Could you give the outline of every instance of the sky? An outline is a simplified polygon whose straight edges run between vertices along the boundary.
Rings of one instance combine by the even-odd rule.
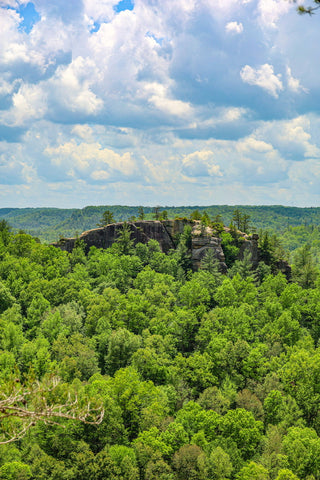
[[[83,207],[87,205],[261,205],[320,206],[320,13],[310,16],[298,16],[295,4],[288,0],[120,0],[0,0],[0,207]]]

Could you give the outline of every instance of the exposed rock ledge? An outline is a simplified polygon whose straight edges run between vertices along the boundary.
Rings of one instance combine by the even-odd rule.
[[[203,257],[208,249],[213,249],[216,258],[217,258],[221,272],[226,273],[227,269],[225,261],[225,257],[221,243],[221,239],[213,236],[213,232],[209,227],[201,229],[199,222],[192,222],[185,219],[174,219],[176,220],[156,221],[144,221],[126,222],[131,230],[131,236],[135,244],[140,242],[145,243],[152,239],[157,240],[163,252],[167,253],[171,249],[176,247],[175,243],[177,236],[182,233],[186,225],[192,226],[192,258],[194,270],[197,270]],[[115,242],[119,232],[124,227],[122,222],[107,225],[103,227],[93,229],[82,233],[79,239],[85,243],[86,247],[86,252],[88,252],[91,246],[107,249]],[[247,236],[246,234],[241,234],[243,239],[239,254],[239,258],[243,258],[244,253],[247,249],[251,254],[252,262],[255,267],[259,261],[258,235]],[[75,246],[76,238],[62,239],[53,245],[65,251],[71,252]],[[289,266],[282,264],[279,269],[289,277],[288,270]],[[230,230],[225,228],[226,231]]]

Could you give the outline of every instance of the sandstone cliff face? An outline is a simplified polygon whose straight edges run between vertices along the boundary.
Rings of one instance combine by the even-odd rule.
[[[178,220],[154,221],[144,221],[126,222],[131,231],[131,237],[135,243],[147,243],[152,239],[158,241],[163,252],[167,253],[171,249],[176,247],[175,242],[178,235],[182,233],[186,225],[192,226],[192,261],[194,270],[198,269],[202,259],[208,249],[213,249],[215,256],[219,263],[220,272],[227,273],[227,267],[225,261],[225,257],[221,243],[221,239],[213,236],[212,230],[208,227],[204,228],[200,226],[200,222],[192,222],[185,219],[176,219]],[[94,229],[82,233],[79,239],[85,243],[87,253],[91,246],[107,249],[115,242],[119,232],[123,227],[123,222],[119,222]],[[258,265],[259,261],[258,234],[249,235],[241,234],[242,238],[242,242],[238,258],[242,259],[246,251],[250,252],[254,268]],[[63,239],[53,245],[65,251],[71,252],[75,246],[76,238]],[[279,269],[290,279],[291,270],[289,265],[285,262],[281,262]],[[225,227],[225,231],[230,230]]]
[[[173,240],[166,227],[161,221],[138,221],[136,222],[126,222],[131,231],[131,237],[134,241],[134,243],[146,243],[150,240],[153,239],[158,241],[163,252],[167,253],[170,249],[175,247]],[[119,232],[123,227],[123,222],[119,222],[102,227],[83,232],[79,238],[79,240],[83,240],[86,246],[86,251],[87,253],[92,245],[98,248],[109,248],[115,242]],[[53,245],[71,253],[75,245],[76,239],[72,238],[68,239],[63,239]]]
[[[208,227],[202,230],[199,223],[197,223],[193,226],[192,235],[192,261],[194,270],[198,270],[200,266],[201,261],[208,250],[213,249],[215,256],[219,263],[219,268],[222,273],[227,273],[227,266],[225,263],[225,256],[221,244],[221,239],[213,236],[212,230]]]
[[[163,252],[167,253],[171,249],[176,247],[175,240],[179,234],[183,233],[185,225],[193,225],[192,240],[192,260],[194,269],[197,270],[203,257],[208,249],[213,249],[220,266],[220,270],[225,273],[227,270],[224,254],[221,245],[221,239],[212,236],[212,232],[209,228],[204,234],[198,231],[198,225],[184,219],[176,219],[178,220],[154,221],[144,221],[126,222],[131,231],[131,237],[135,243],[148,243],[148,241],[153,239],[158,241]],[[119,232],[123,227],[123,222],[119,222],[102,227],[83,232],[78,240],[83,240],[86,246],[86,254],[92,246],[107,249],[115,242]],[[74,249],[76,238],[70,238],[68,239],[63,239],[53,245],[70,253]]]

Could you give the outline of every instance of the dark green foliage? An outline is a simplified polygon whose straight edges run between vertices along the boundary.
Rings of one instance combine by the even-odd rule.
[[[130,227],[127,222],[124,222],[121,230],[119,231],[118,232],[115,246],[117,251],[122,255],[127,255],[133,253],[133,248],[134,242],[131,238],[131,231]]]
[[[107,225],[115,222],[115,219],[113,214],[110,210],[106,210],[103,214],[101,219],[99,223],[97,223],[98,228],[99,227],[103,227]]]

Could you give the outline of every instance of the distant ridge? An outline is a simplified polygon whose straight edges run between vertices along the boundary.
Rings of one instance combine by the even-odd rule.
[[[134,217],[138,217],[140,206],[102,205],[100,206],[87,206],[81,209],[73,208],[67,209],[44,207],[12,208],[0,208],[0,219],[5,219],[15,231],[21,229],[45,242],[53,242],[62,237],[73,237],[95,227],[100,222],[103,212],[108,209],[112,212],[116,221],[124,221]],[[258,229],[271,229],[277,232],[282,232],[290,226],[309,225],[320,226],[320,207],[296,207],[276,205],[264,206],[232,205],[222,205],[200,206],[180,206],[176,207],[160,206],[160,210],[166,210],[169,218],[188,217],[195,210],[202,212],[206,211],[211,219],[221,214],[221,219],[226,226],[231,222],[233,213],[236,208],[249,215],[252,224]],[[146,220],[154,219],[152,206],[145,206],[144,211]]]

